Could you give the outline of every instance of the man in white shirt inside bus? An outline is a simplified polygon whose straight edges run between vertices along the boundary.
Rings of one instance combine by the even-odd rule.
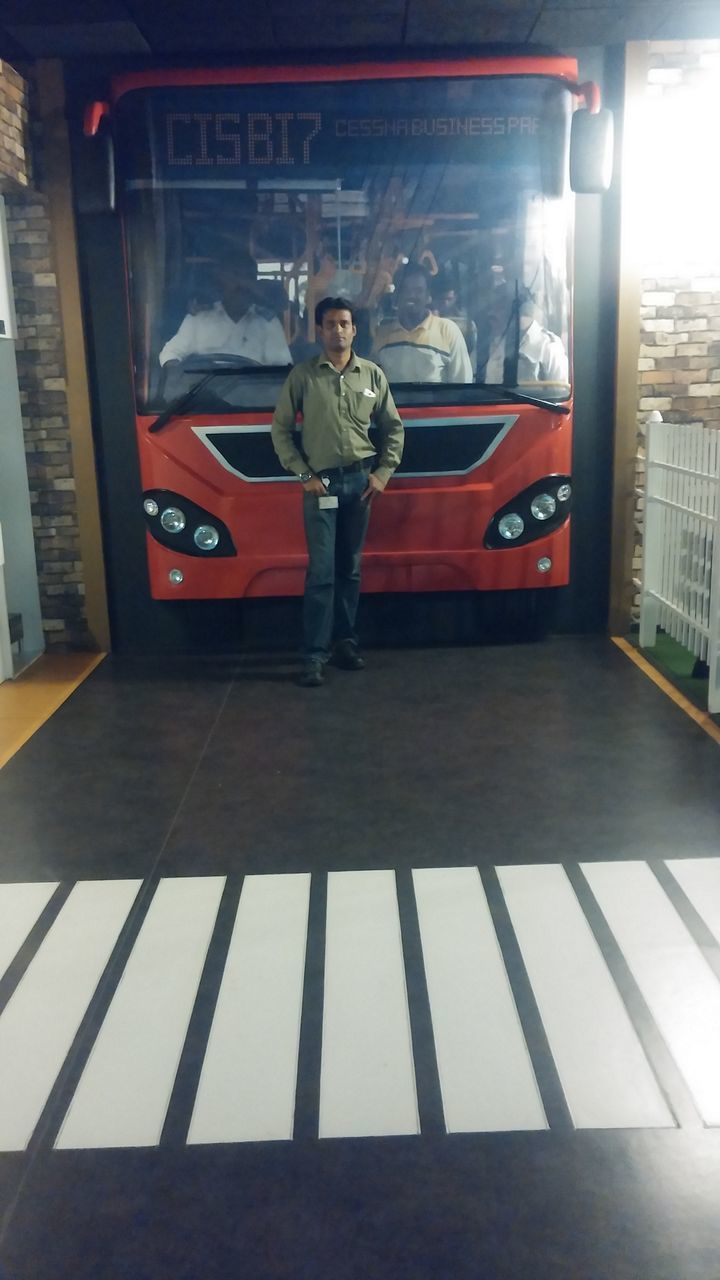
[[[287,366],[293,363],[282,326],[277,316],[254,301],[257,279],[256,265],[251,258],[241,258],[217,266],[215,277],[218,300],[211,306],[201,309],[194,309],[185,316],[176,334],[164,344],[158,360],[163,367],[177,365],[189,356],[223,355],[240,357],[255,364]]]
[[[479,313],[477,381],[489,385],[505,385],[514,380],[512,370],[514,361],[515,327],[515,305],[519,308],[519,345],[517,367],[517,386],[535,385],[542,395],[542,384],[551,384],[553,392],[568,387],[569,366],[567,354],[560,337],[541,326],[538,309],[528,292],[524,291],[516,303],[507,284],[503,281],[494,287],[483,312]]]
[[[371,357],[383,370],[391,384],[408,382],[431,383],[469,383],[473,381],[472,367],[462,332],[454,320],[432,314],[430,280],[425,268],[419,264],[408,264],[396,279],[397,317],[380,325],[376,333]]]

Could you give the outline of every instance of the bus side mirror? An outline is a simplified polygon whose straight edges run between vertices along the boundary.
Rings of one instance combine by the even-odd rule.
[[[83,124],[83,138],[79,140],[75,155],[76,165],[76,179],[75,186],[77,210],[83,214],[91,214],[113,212],[116,206],[115,197],[115,171],[113,139],[109,123],[109,107],[107,103],[93,102],[85,110]]]
[[[572,116],[570,146],[570,184],[573,191],[579,194],[598,194],[609,190],[612,178],[614,133],[612,112],[607,109],[601,109],[593,112],[584,107],[575,111]]]

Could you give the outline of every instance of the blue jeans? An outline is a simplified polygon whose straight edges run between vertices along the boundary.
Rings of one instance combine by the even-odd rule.
[[[309,560],[305,584],[303,611],[303,653],[306,661],[328,661],[333,641],[357,640],[355,625],[360,589],[360,563],[369,517],[369,501],[361,501],[361,494],[367,489],[369,466],[360,470],[350,471],[339,468],[320,472],[321,477],[329,476],[330,484],[327,493],[338,498],[338,507],[330,509],[319,508],[317,496],[303,493],[304,521]]]

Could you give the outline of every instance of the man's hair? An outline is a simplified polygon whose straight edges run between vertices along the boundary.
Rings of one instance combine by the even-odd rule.
[[[315,312],[315,322],[317,326],[322,327],[324,315],[331,310],[342,310],[350,313],[353,325],[356,323],[355,314],[353,305],[348,299],[341,297],[325,297],[316,305]]]
[[[446,272],[442,272],[432,278],[431,285],[431,291],[434,299],[439,299],[444,295],[452,291],[459,297],[460,291],[458,281],[450,274]]]
[[[257,277],[257,264],[255,260],[249,253],[242,250],[235,250],[228,253],[227,257],[216,260],[213,265],[215,274],[221,276],[229,272],[254,281]]]
[[[424,265],[418,262],[409,262],[400,269],[394,277],[395,291],[399,291],[405,282],[416,276],[422,277],[427,287],[428,293],[432,293],[432,278],[430,273]]]

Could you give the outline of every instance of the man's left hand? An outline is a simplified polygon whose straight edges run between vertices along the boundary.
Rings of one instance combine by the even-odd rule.
[[[385,483],[377,477],[376,472],[370,472],[368,479],[368,483],[367,487],[361,496],[361,500],[371,502],[377,494],[382,492],[385,487]]]

